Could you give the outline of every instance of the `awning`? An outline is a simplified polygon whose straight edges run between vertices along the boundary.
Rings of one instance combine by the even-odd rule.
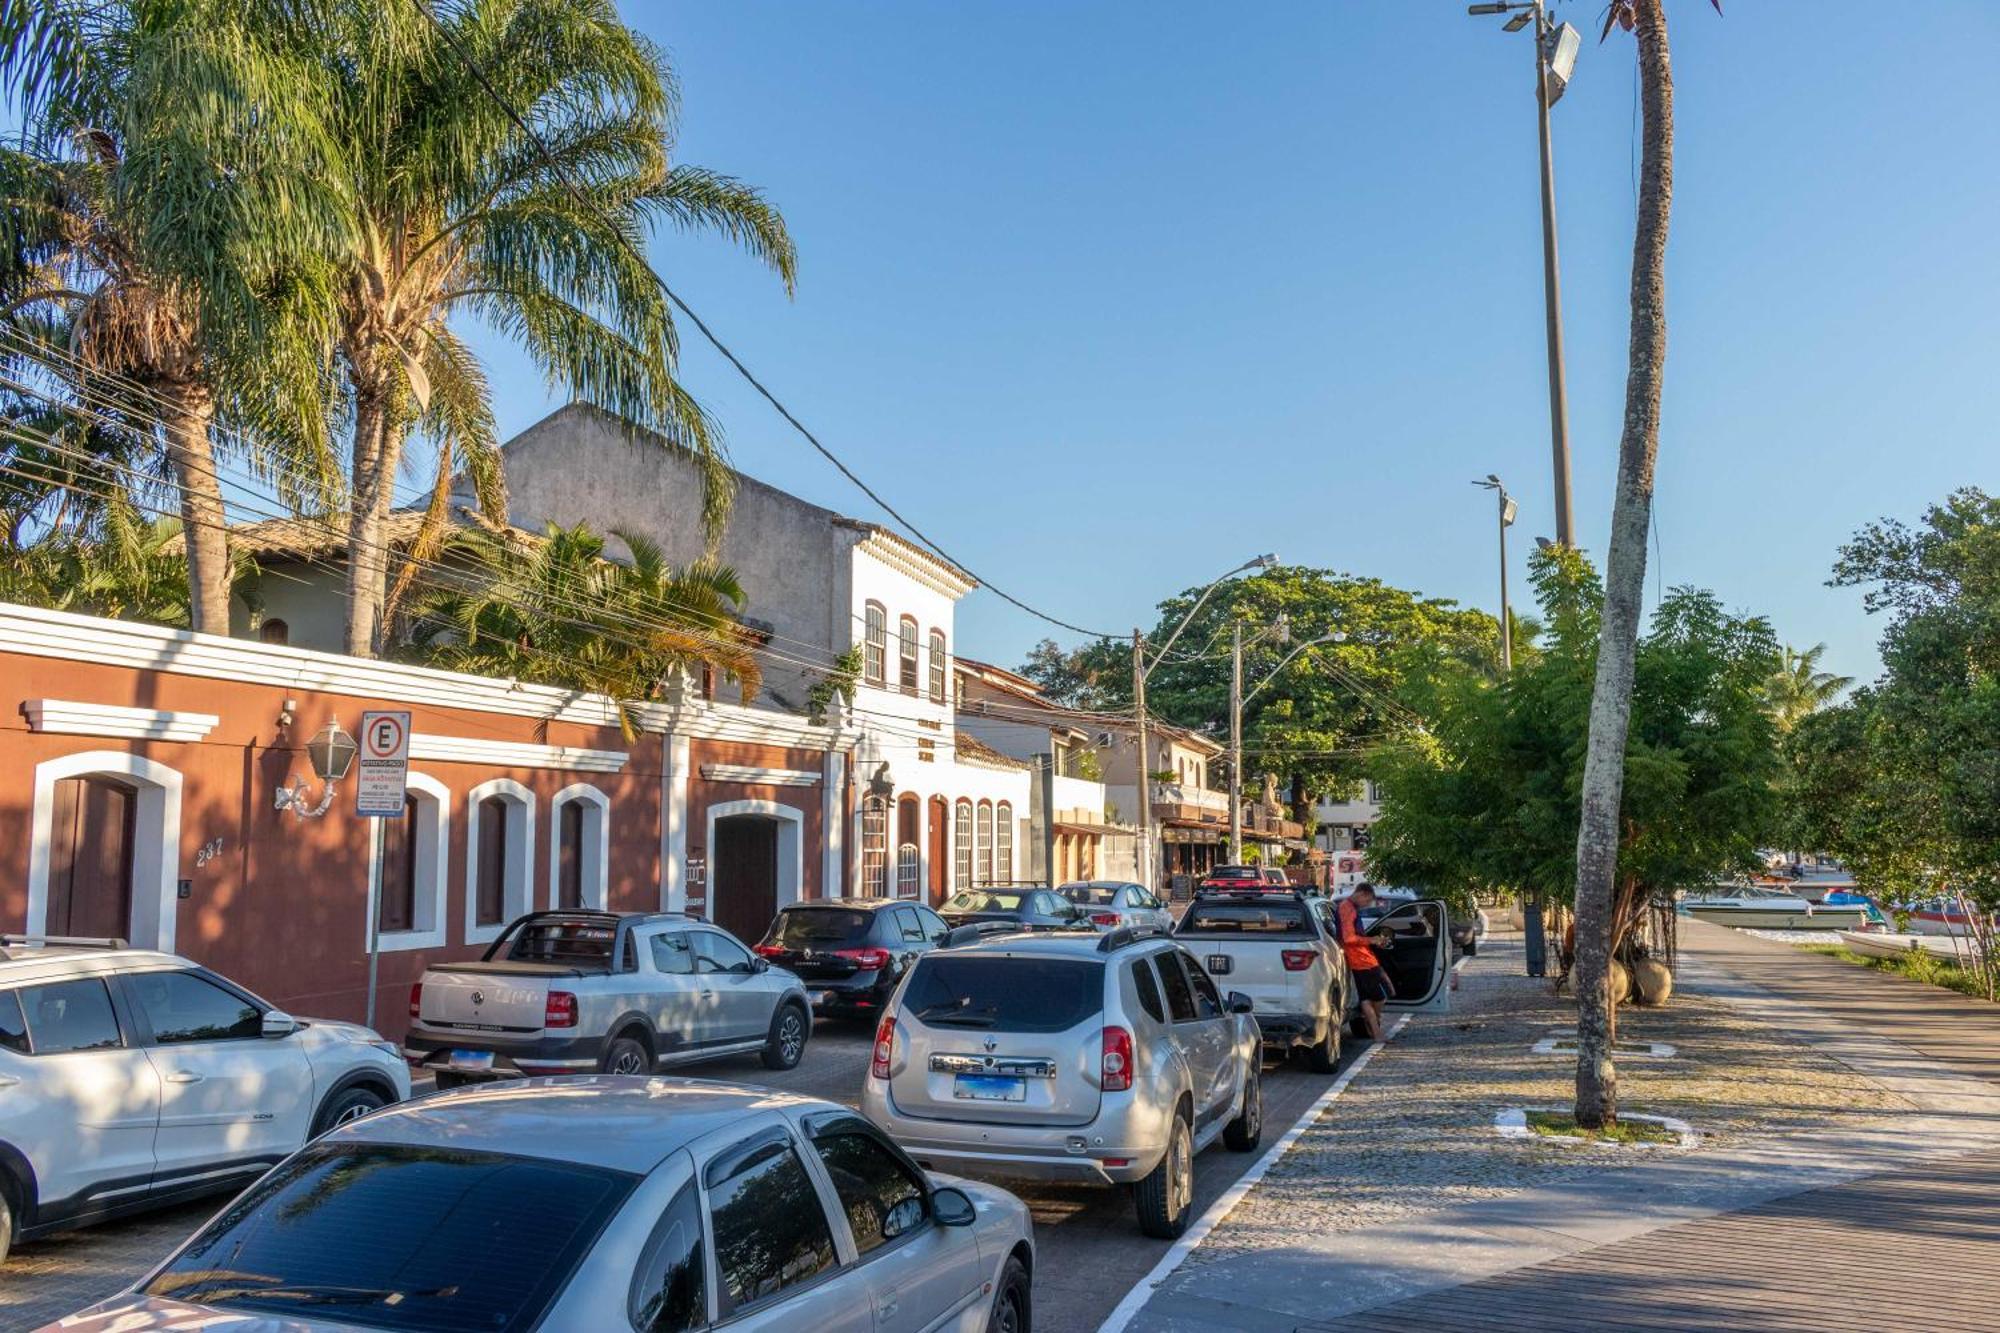
[[[1060,833],[1099,837],[1121,834],[1131,831],[1112,825],[1060,820],[1054,822],[1054,829]]]
[[[1168,826],[1161,829],[1161,842],[1168,844],[1193,844],[1212,845],[1221,843],[1225,838],[1220,830],[1203,827]]]

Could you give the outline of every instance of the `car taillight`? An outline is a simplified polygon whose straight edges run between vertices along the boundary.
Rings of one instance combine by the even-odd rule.
[[[412,984],[409,995],[408,1016],[412,1019],[418,1019],[421,1015],[421,1003],[423,987],[421,980]]]
[[[1133,1038],[1129,1030],[1121,1027],[1105,1027],[1102,1032],[1101,1059],[1101,1087],[1103,1091],[1123,1091],[1132,1088]]]
[[[891,1064],[894,1051],[895,1027],[895,1015],[891,1013],[884,1015],[877,1029],[871,1063],[871,1077],[885,1081],[891,1077]]]
[[[775,958],[782,957],[786,951],[780,946],[762,943],[752,946],[754,953],[767,958]]]
[[[544,1028],[563,1028],[577,1026],[578,1010],[576,995],[561,991],[550,991],[546,997],[544,1021]]]
[[[1120,920],[1119,914],[1113,912],[1106,913],[1093,913],[1090,918],[1093,924],[1099,926],[1116,926]]]
[[[1315,952],[1310,950],[1282,950],[1281,955],[1284,968],[1288,971],[1303,971],[1311,968],[1316,956]]]
[[[873,947],[836,950],[834,956],[853,961],[860,970],[878,970],[889,966],[891,955],[887,949]]]

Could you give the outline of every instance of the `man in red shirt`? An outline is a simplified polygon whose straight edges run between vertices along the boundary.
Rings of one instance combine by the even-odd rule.
[[[1336,934],[1355,982],[1360,1002],[1358,1010],[1368,1036],[1378,1041],[1381,1035],[1381,1004],[1395,994],[1393,984],[1374,950],[1371,939],[1362,931],[1359,914],[1375,905],[1376,896],[1372,884],[1363,881],[1335,907]]]

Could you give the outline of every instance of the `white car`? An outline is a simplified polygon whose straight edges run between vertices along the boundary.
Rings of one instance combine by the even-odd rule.
[[[1200,890],[1173,931],[1175,939],[1202,962],[1217,984],[1249,995],[1265,1045],[1281,1053],[1300,1052],[1314,1073],[1335,1073],[1339,1065],[1343,1033],[1355,991],[1342,949],[1334,935],[1331,916],[1320,913],[1319,902],[1302,892]]]
[[[1060,885],[1056,892],[1086,913],[1091,924],[1101,933],[1123,926],[1171,929],[1173,922],[1171,914],[1162,903],[1141,885],[1124,881],[1092,880],[1071,882]]]
[[[588,1075],[500,1083],[445,1093],[339,1128],[278,1167],[127,1292],[49,1327],[69,1333],[139,1333],[143,1330],[450,1330],[675,1333],[718,1326],[742,1333],[1028,1332],[1035,1251],[1027,1208],[1004,1190],[931,1177],[850,1109],[761,1087],[681,1079]]]
[[[322,1132],[410,1095],[410,1076],[395,1044],[356,1024],[291,1018],[231,982],[179,956],[124,947],[121,941],[42,940],[0,935],[0,1260],[13,1243],[126,1213],[239,1188]]]

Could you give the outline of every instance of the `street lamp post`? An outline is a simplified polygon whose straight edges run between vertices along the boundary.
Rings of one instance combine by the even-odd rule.
[[[1134,700],[1138,747],[1137,787],[1139,811],[1138,842],[1139,882],[1150,891],[1154,885],[1151,849],[1151,785],[1145,686],[1150,675],[1216,589],[1224,582],[1238,574],[1253,569],[1267,570],[1278,565],[1276,554],[1265,553],[1224,573],[1204,588],[1192,606],[1147,663],[1144,633],[1135,627],[1133,635]]]
[[[1469,15],[1512,14],[1503,28],[1510,33],[1534,24],[1540,159],[1540,179],[1547,349],[1557,544],[1574,548],[1566,394],[1550,115],[1550,109],[1560,98],[1572,74],[1582,37],[1571,23],[1553,24],[1543,0],[1515,0],[1509,3],[1481,3],[1468,6]]]
[[[1507,571],[1506,530],[1514,523],[1519,507],[1497,476],[1490,473],[1484,480],[1475,480],[1472,484],[1496,492],[1499,524],[1500,630],[1503,673],[1512,673],[1511,627]]]

